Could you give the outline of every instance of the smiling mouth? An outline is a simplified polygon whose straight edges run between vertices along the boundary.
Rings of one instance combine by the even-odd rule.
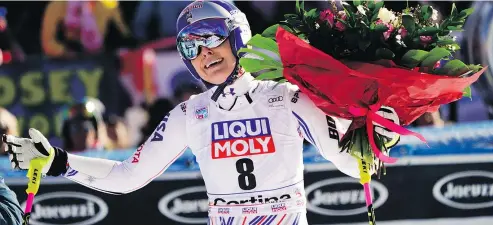
[[[217,59],[210,62],[203,67],[206,69],[208,69],[215,66],[219,64],[223,61],[222,57],[221,59]]]

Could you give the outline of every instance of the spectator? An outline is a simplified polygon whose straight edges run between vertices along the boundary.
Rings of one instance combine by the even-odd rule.
[[[203,83],[198,81],[191,75],[189,71],[185,70],[181,70],[173,76],[171,80],[170,85],[173,91],[173,100],[175,105],[185,101],[189,100],[190,96],[201,93],[207,90]]]
[[[64,148],[68,151],[77,152],[92,149],[103,149],[107,141],[105,125],[102,119],[102,115],[104,111],[102,104],[99,100],[87,98],[82,101],[69,106],[67,119],[63,121],[62,128],[62,139]]]
[[[106,121],[106,128],[108,140],[107,141],[106,148],[109,149],[124,149],[129,148],[131,147],[130,140],[128,134],[128,130],[123,118],[120,117],[116,115],[110,115]]]
[[[136,9],[132,27],[135,36],[141,43],[150,41],[165,37],[170,37],[175,35],[176,31],[175,24],[180,12],[192,1],[141,1]]]
[[[156,100],[148,109],[149,118],[147,123],[142,129],[142,139],[139,144],[139,145],[145,142],[148,138],[153,133],[156,128],[160,123],[166,114],[174,108],[175,104],[171,101],[167,99],[163,98]]]
[[[203,92],[202,86],[194,84],[195,83],[185,83],[187,84],[182,84],[175,89],[174,94],[175,105],[188,100],[193,95],[195,95]]]
[[[444,120],[442,120],[439,110],[435,112],[431,112],[433,113],[427,112],[425,113],[413,122],[412,125],[417,126],[428,126],[443,127],[445,124]]]
[[[6,109],[0,107],[0,136],[4,134],[10,135],[19,136],[18,129],[18,122],[16,117]],[[4,143],[0,142],[0,149],[3,149],[3,144]],[[2,151],[1,154],[6,154],[5,151]]]
[[[144,104],[136,105],[131,107],[126,110],[124,116],[129,137],[130,145],[134,147],[138,146],[143,138],[143,130],[149,120],[149,114]]]
[[[130,32],[123,20],[118,5],[114,5],[110,7],[100,1],[52,1],[47,6],[43,18],[41,40],[43,49],[45,54],[51,57],[73,57],[78,53],[97,53],[102,51],[104,47],[104,39],[106,35],[110,21],[114,21],[122,35],[126,37],[130,36]]]
[[[0,7],[0,65],[9,63],[13,60],[18,61],[22,61],[25,59],[25,55],[21,47],[15,39],[10,30],[8,24],[6,17],[7,11],[5,7]]]

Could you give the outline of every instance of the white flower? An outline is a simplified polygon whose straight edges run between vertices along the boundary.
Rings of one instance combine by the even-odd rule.
[[[357,8],[359,12],[363,15],[366,15],[366,12],[364,10],[364,6],[362,5],[358,5]]]
[[[432,16],[431,17],[432,21],[436,21],[438,18],[438,11],[436,9],[432,8]]]
[[[453,36],[452,39],[454,41],[456,41],[457,40],[457,36]]]
[[[384,7],[381,7],[378,14],[378,18],[384,23],[390,23],[390,22],[395,20],[396,18],[395,14],[391,11]]]
[[[401,40],[401,35],[399,34],[400,35],[396,35],[395,39],[396,37],[396,40]]]

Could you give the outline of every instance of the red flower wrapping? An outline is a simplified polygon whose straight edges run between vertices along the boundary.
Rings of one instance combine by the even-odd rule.
[[[458,100],[463,96],[463,90],[478,79],[486,68],[471,76],[464,78],[434,75],[406,69],[398,68],[391,64],[387,66],[354,61],[342,62],[315,48],[294,35],[279,27],[276,34],[276,39],[284,68],[283,75],[288,81],[296,85],[326,114],[355,121],[349,130],[353,130],[368,124],[367,117],[377,122],[374,115],[369,116],[368,112],[375,111],[375,106],[385,105],[394,108],[400,119],[400,125],[408,125],[426,112],[434,112],[442,105]],[[386,127],[395,131],[395,127]],[[399,133],[406,129],[401,128]],[[371,143],[374,137],[370,137]],[[369,132],[369,137],[373,132]]]

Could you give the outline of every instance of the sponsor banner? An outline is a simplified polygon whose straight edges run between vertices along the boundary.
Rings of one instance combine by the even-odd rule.
[[[30,224],[37,225],[60,224],[95,224],[104,219],[108,214],[108,205],[101,198],[94,195],[78,192],[53,192],[49,193],[38,194],[34,200],[33,205],[33,210],[30,219]],[[25,208],[26,201],[20,205]]]
[[[142,224],[151,225],[174,224],[207,224],[208,202],[204,184],[201,179],[192,179],[190,180],[161,180],[150,183],[142,189],[123,195],[112,195],[96,191],[75,183],[51,184],[44,182],[35,198],[30,224],[37,225],[111,225],[115,224],[122,225],[131,225]],[[25,185],[9,185],[16,194],[23,209],[26,200]]]
[[[181,179],[157,179],[141,189],[129,194],[121,195],[112,195],[98,192],[70,181],[66,183],[50,183],[48,178],[45,179],[36,198],[33,208],[32,224],[48,225],[69,224],[89,224],[108,225],[113,224],[130,225],[141,224],[145,219],[146,225],[177,224],[205,224],[207,220],[208,202],[204,182],[196,176],[186,176],[180,173]],[[493,163],[459,163],[450,162],[448,164],[402,166],[388,167],[386,176],[372,181],[372,191],[377,221],[442,218],[460,218],[484,216],[490,216],[493,211]],[[305,172],[305,181],[307,216],[310,224],[334,224],[360,222],[367,222],[364,194],[362,187],[358,180],[347,176],[335,170],[321,170]],[[21,203],[25,201],[25,184],[14,184],[5,181],[15,191]],[[288,206],[281,203],[270,206],[273,212],[283,211]],[[243,214],[256,214],[257,207],[243,207]],[[217,208],[217,214],[231,214],[228,208]],[[172,178],[172,172],[162,176]]]
[[[399,166],[387,168],[387,174],[379,179],[374,178],[371,183],[373,194],[375,210],[377,221],[385,221],[409,219],[454,218],[485,216],[490,216],[493,211],[493,163],[478,163],[456,164],[450,161],[450,164],[432,165]],[[364,193],[359,180],[348,177],[336,170],[330,171],[310,172],[305,175],[305,181],[307,200],[308,219],[310,224],[363,222],[367,221]]]

